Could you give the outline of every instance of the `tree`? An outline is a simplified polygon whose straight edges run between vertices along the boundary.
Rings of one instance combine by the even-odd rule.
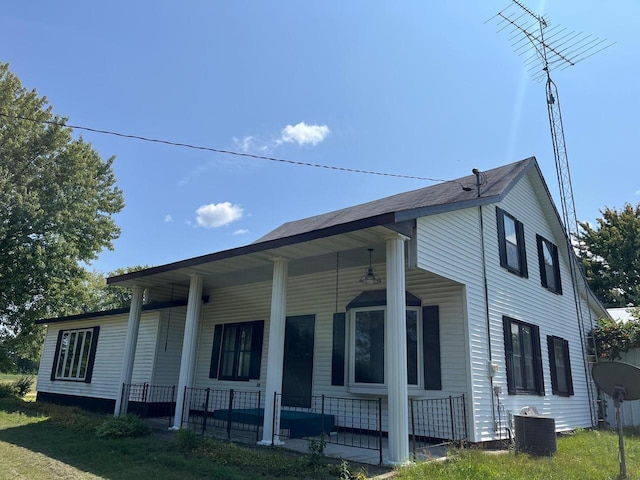
[[[91,145],[80,138],[74,139],[70,128],[63,126],[66,119],[53,114],[46,98],[24,88],[18,78],[10,72],[8,65],[0,63],[0,334],[0,342],[6,342],[17,337],[22,339],[21,348],[32,349],[40,343],[41,333],[33,323],[36,319],[76,313],[77,304],[70,292],[86,279],[79,262],[90,263],[103,248],[113,249],[112,242],[121,233],[112,216],[122,210],[124,203],[122,192],[117,187],[112,165],[114,157],[104,161]],[[11,341],[12,347],[16,351],[16,342]]]
[[[131,302],[132,294],[131,289],[115,285],[108,285],[106,282],[106,276],[115,276],[130,273],[144,269],[149,268],[148,266],[132,266],[134,267],[119,268],[105,275],[97,271],[85,271],[73,296],[75,300],[76,304],[77,313],[95,312],[129,307]]]
[[[636,206],[626,203],[622,210],[607,208],[601,212],[602,218],[597,218],[597,228],[593,228],[586,222],[580,223],[584,233],[581,239],[584,243],[585,251],[582,260],[586,270],[587,279],[591,288],[605,305],[609,307],[623,307],[629,305],[640,305],[640,204]]]

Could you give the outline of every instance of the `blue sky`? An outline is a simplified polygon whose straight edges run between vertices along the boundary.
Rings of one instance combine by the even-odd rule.
[[[275,0],[91,2],[6,1],[0,15],[0,61],[9,62],[25,86],[47,96],[56,113],[68,117],[70,124],[297,161],[439,179],[454,178],[536,155],[558,206],[557,184],[543,85],[533,81],[495,22],[484,22],[510,4],[507,0],[429,2],[422,0],[393,2],[368,0],[301,2]],[[115,170],[127,207],[115,218],[123,231],[113,251],[103,252],[91,267],[101,271],[141,264],[157,265],[248,244],[282,223],[432,184],[426,181],[357,174],[271,162],[82,132],[104,158],[116,155]],[[640,46],[638,30],[640,3],[636,0],[531,1],[526,4],[534,11],[547,14],[552,23],[617,42],[612,47],[568,69],[551,74],[559,89],[578,218],[593,221],[604,206],[619,208],[626,202],[640,203],[639,153],[640,125]]]

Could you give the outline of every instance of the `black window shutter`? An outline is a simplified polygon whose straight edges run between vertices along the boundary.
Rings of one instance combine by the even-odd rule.
[[[561,278],[560,271],[560,266],[559,262],[558,249],[556,245],[552,245],[552,253],[554,261],[554,273],[556,280],[556,284],[557,288],[556,292],[559,294],[562,294]]]
[[[223,325],[219,324],[215,326],[214,332],[214,336],[211,361],[210,367],[209,378],[217,378],[218,374],[218,370],[222,338]]]
[[[519,256],[520,268],[520,273],[522,277],[528,278],[528,274],[526,254],[526,250],[524,232],[524,227],[522,222],[515,220],[516,232],[516,236],[518,243]]]
[[[498,233],[499,254],[500,260],[500,265],[506,268],[508,267],[507,263],[506,248],[505,232],[504,225],[504,211],[497,207],[496,208],[497,227]]]
[[[565,363],[565,372],[567,381],[568,389],[568,395],[574,395],[571,368],[569,353],[569,344],[567,340],[563,340],[563,351],[565,358],[564,357]]]
[[[340,386],[344,385],[345,369],[345,313],[334,313],[333,318],[333,336],[332,355],[331,378],[331,385],[335,385]]]
[[[65,331],[61,330],[58,333],[57,341],[53,360],[51,375],[50,380],[53,381],[55,380],[56,372],[58,364],[61,345],[63,333]]]
[[[511,320],[507,317],[503,317],[503,322],[504,342],[505,350],[506,372],[508,394],[516,394],[516,390],[514,381],[513,349],[511,331]]]
[[[546,273],[546,264],[544,258],[544,243],[543,245],[544,239],[540,235],[536,235],[536,238],[538,255],[540,274],[541,285],[546,288],[548,287]]]
[[[424,377],[424,388],[427,390],[442,390],[441,373],[440,342],[439,315],[439,307],[437,306],[426,306],[422,308],[422,321],[423,325],[422,332],[423,341]]]
[[[94,366],[100,327],[96,325],[93,329],[92,339],[85,378],[84,383],[91,383],[93,370]]]
[[[533,341],[533,349],[535,366],[536,384],[536,390],[539,395],[545,395],[544,378],[542,366],[542,361],[539,328],[538,326],[532,325],[531,328],[531,333]]]
[[[558,383],[556,367],[555,350],[555,341],[553,336],[547,336],[547,340],[549,359],[552,389],[552,394],[558,394]]]
[[[262,320],[253,322],[251,356],[249,372],[249,379],[260,379],[260,372],[262,352],[263,342],[264,320]]]

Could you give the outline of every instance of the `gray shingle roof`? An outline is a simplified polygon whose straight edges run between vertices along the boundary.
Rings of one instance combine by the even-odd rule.
[[[505,195],[524,173],[537,164],[534,156],[520,161],[482,172],[481,198],[477,197],[476,178],[473,174],[454,180],[380,199],[359,205],[299,220],[286,223],[257,240],[254,244],[270,241],[336,227],[379,217],[382,223],[400,222],[431,214],[493,202]]]

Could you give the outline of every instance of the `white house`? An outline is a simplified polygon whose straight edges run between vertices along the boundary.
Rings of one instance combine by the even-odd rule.
[[[463,395],[470,442],[488,442],[507,436],[508,415],[533,405],[541,415],[553,417],[558,431],[594,425],[595,403],[582,336],[590,319],[608,315],[589,290],[576,303],[564,230],[535,158],[529,159],[425,188],[285,224],[251,244],[111,278],[108,283],[133,288],[132,308],[40,321],[48,326],[37,385],[38,399],[97,406],[121,412],[128,396],[122,394],[123,385],[138,383],[175,386],[177,407],[173,426],[182,426],[186,388],[232,389],[236,392],[260,391],[263,409],[260,444],[279,442],[280,404],[302,407],[318,396],[349,399],[381,398],[381,427],[389,442],[388,464],[402,463],[409,459],[410,401]],[[371,269],[381,283],[361,283]],[[339,425],[346,412],[331,419]],[[578,320],[577,306],[582,307],[582,326]]]

